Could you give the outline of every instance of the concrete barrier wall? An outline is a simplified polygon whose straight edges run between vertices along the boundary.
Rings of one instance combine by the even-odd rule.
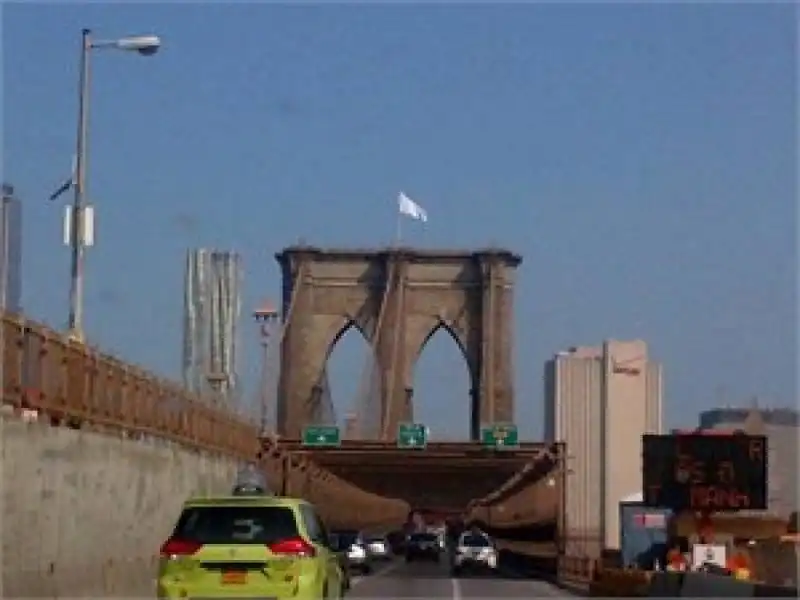
[[[153,595],[154,560],[160,545],[169,534],[184,500],[194,493],[220,493],[230,489],[238,467],[234,460],[193,451],[156,439],[129,439],[36,423],[26,423],[4,416],[0,420],[0,439],[2,443],[2,506],[0,526],[2,537],[2,597],[71,597],[101,595]]]

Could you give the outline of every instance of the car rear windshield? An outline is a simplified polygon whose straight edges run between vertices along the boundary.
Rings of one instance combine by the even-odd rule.
[[[414,534],[409,538],[413,542],[430,542],[437,541],[437,536],[433,534],[424,533],[420,534]]]
[[[336,531],[335,534],[338,538],[342,544],[351,545],[357,542],[360,534],[356,531]]]
[[[463,545],[469,547],[486,547],[490,546],[490,542],[485,536],[477,535],[466,535],[463,540]]]
[[[205,544],[269,544],[299,535],[294,513],[289,507],[241,506],[204,506],[186,508],[181,515],[173,535],[179,539]]]

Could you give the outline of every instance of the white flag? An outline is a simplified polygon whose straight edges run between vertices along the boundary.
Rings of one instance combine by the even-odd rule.
[[[401,191],[398,196],[398,207],[400,214],[408,216],[416,220],[427,222],[428,218],[427,213],[421,206],[412,200]]]

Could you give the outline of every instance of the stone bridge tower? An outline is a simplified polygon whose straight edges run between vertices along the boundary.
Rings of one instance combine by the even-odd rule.
[[[398,423],[413,420],[413,368],[424,346],[438,329],[448,330],[464,356],[471,379],[471,398],[465,398],[465,409],[469,406],[471,438],[478,439],[481,423],[514,421],[512,352],[513,346],[513,295],[515,270],[522,258],[508,250],[490,249],[471,252],[435,251],[398,248],[375,250],[324,249],[304,246],[288,248],[276,255],[283,274],[283,310],[285,326],[281,347],[281,373],[279,386],[278,431],[288,438],[299,438],[303,426],[311,423],[320,399],[327,358],[340,337],[351,327],[359,329],[374,350],[381,391],[368,401],[379,403],[379,440],[395,440]]]

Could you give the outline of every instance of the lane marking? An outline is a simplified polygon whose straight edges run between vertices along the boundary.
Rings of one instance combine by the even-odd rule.
[[[399,562],[393,562],[386,566],[373,572],[368,575],[362,575],[351,578],[351,583],[350,588],[352,589],[364,582],[387,575],[400,567],[403,563]]]
[[[453,600],[461,600],[462,598],[461,588],[459,579],[451,578],[452,596]]]

